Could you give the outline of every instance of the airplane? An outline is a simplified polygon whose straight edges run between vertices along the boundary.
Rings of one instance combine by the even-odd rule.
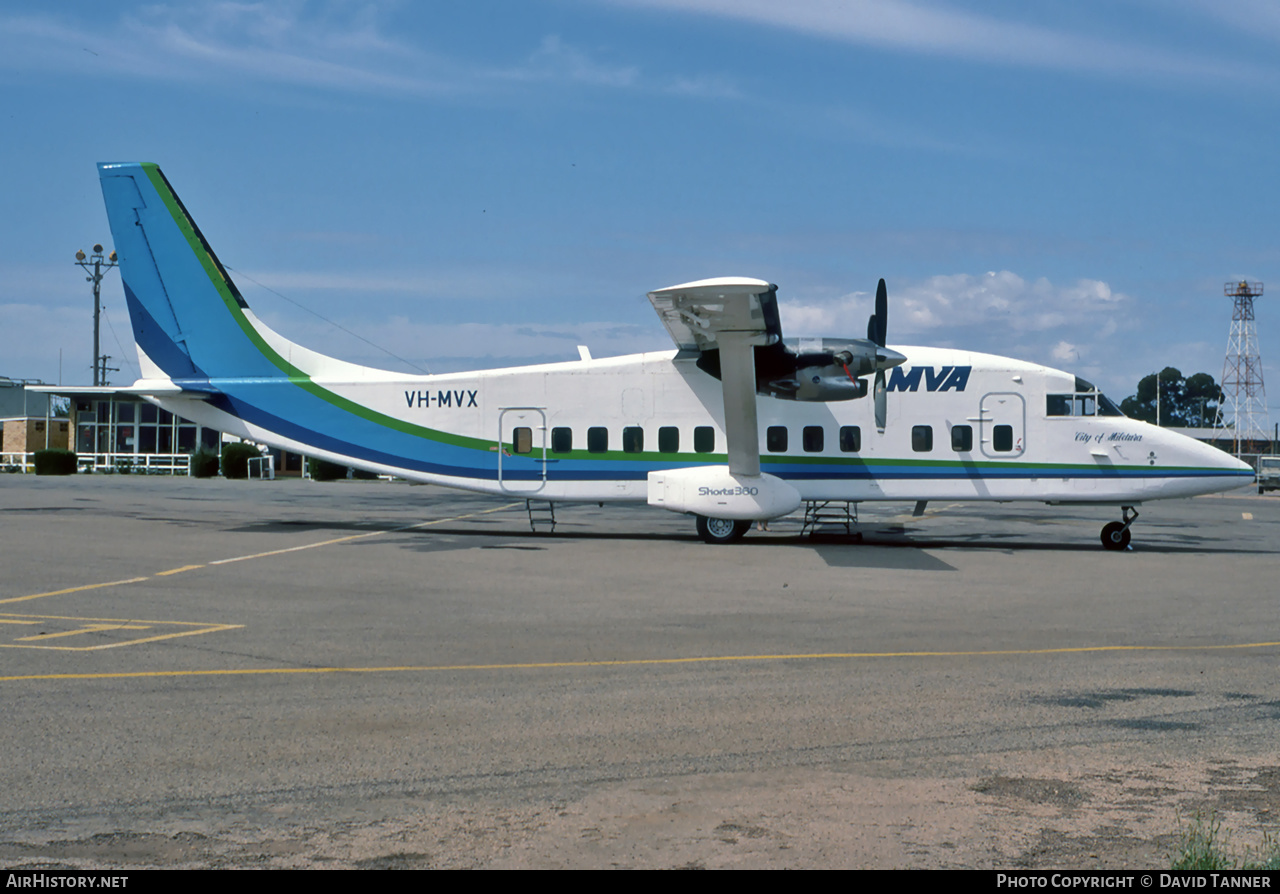
[[[547,503],[634,501],[694,516],[699,537],[710,544],[732,543],[754,523],[831,502],[907,501],[921,513],[928,500],[1117,505],[1122,517],[1101,529],[1106,549],[1125,550],[1138,506],[1147,501],[1224,491],[1248,484],[1255,474],[1248,465],[1211,446],[1123,415],[1111,400],[1082,378],[1052,368],[983,353],[926,347],[887,347],[888,297],[880,279],[866,338],[783,339],[775,284],[741,277],[707,279],[651,291],[648,296],[676,349],[594,360],[584,348],[576,361],[462,373],[408,376],[327,357],[286,340],[256,317],[156,163],[102,163],[99,174],[143,376],[128,390],[175,414],[250,441],[404,479]]]

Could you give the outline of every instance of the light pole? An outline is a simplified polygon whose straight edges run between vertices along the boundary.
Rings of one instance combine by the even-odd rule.
[[[90,274],[86,279],[93,284],[94,310],[93,361],[93,386],[105,385],[107,368],[106,363],[107,358],[100,355],[100,284],[105,274],[103,268],[110,269],[118,266],[117,253],[113,250],[108,257],[104,258],[102,244],[94,244],[93,255],[89,257],[81,250],[76,251],[76,264]]]

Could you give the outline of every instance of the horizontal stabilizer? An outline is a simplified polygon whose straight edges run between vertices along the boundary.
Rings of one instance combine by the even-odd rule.
[[[186,389],[169,380],[154,380],[140,379],[130,386],[90,386],[70,387],[50,385],[27,386],[27,390],[38,393],[46,393],[64,395],[72,393],[84,396],[99,395],[106,397],[118,395],[149,396],[170,396],[182,394]]]

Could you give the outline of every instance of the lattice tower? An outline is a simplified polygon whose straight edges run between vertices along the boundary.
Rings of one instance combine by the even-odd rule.
[[[1233,428],[1232,435],[1236,452],[1254,452],[1262,447],[1249,442],[1269,442],[1271,437],[1265,394],[1262,364],[1255,323],[1254,299],[1263,294],[1263,283],[1240,281],[1225,283],[1224,295],[1233,299],[1233,315],[1221,381],[1224,397],[1222,404],[1222,424]]]

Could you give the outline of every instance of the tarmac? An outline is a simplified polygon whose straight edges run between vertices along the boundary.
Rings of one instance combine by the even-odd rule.
[[[0,749],[0,865],[24,867],[1038,868],[1165,868],[1193,817],[1214,817],[1243,849],[1280,821],[1280,621],[1280,498],[1249,493],[1143,505],[1128,552],[1104,552],[1097,534],[1119,509],[1011,504],[931,504],[922,518],[904,504],[862,505],[859,536],[802,537],[795,522],[777,522],[728,547],[698,542],[692,519],[640,506],[558,505],[555,533],[531,533],[523,502],[392,482],[235,481],[107,475],[54,478],[0,475]]]

